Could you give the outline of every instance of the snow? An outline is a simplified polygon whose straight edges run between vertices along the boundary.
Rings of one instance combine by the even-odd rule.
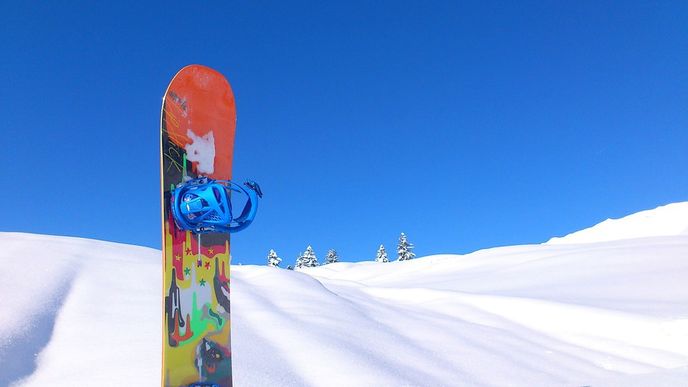
[[[198,136],[190,129],[187,130],[187,135],[192,142],[185,145],[185,150],[188,160],[192,162],[196,162],[198,172],[205,175],[211,175],[214,173],[215,147],[215,140],[213,131],[208,132],[206,135]]]
[[[590,228],[573,233],[561,238],[552,238],[546,243],[553,244],[576,243],[587,243],[656,236],[665,236],[688,235],[688,202],[681,202],[659,207],[653,210],[642,211],[620,219],[608,219]]]
[[[232,266],[232,347],[235,386],[682,386],[688,378],[688,203],[676,203],[604,223],[545,244],[503,247],[478,251],[468,255],[435,255],[402,262],[342,262],[296,271],[250,265]],[[160,251],[152,249],[84,239],[0,232],[0,366],[0,386],[144,386],[159,385],[162,299]]]

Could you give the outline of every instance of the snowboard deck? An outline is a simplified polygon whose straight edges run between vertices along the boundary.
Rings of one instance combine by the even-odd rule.
[[[161,178],[164,308],[162,367],[162,386],[206,386],[228,387],[232,385],[230,330],[230,302],[229,298],[230,244],[229,234],[214,233],[200,234],[180,230],[174,222],[170,203],[172,191],[177,184],[202,175],[221,180],[231,180],[233,148],[236,123],[235,101],[231,87],[223,75],[212,69],[199,65],[191,65],[183,68],[174,76],[164,96],[161,115]]]

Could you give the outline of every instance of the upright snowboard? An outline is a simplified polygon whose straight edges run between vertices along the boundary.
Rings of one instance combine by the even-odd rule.
[[[196,234],[180,230],[173,219],[170,202],[172,192],[177,184],[202,176],[220,180],[231,180],[233,148],[236,120],[235,101],[230,85],[220,73],[205,66],[191,65],[179,71],[171,82],[164,96],[161,117],[161,178],[164,279],[164,325],[162,386],[212,386],[227,387],[232,385],[230,337],[230,309],[229,288],[230,248],[229,234],[219,233]]]

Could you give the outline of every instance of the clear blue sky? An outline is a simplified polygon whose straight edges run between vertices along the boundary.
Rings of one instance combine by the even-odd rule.
[[[184,65],[201,62],[226,74],[236,94],[238,117],[234,176],[258,180],[266,193],[255,224],[233,238],[234,263],[264,263],[269,248],[276,249],[286,267],[311,243],[322,261],[328,248],[336,248],[344,261],[372,260],[381,242],[392,252],[402,230],[416,246],[416,254],[462,253],[493,246],[539,242],[612,218],[688,198],[688,3],[684,1],[468,2],[397,1],[285,2],[228,1],[208,2],[13,2],[5,2],[0,13],[0,122],[3,150],[0,231],[19,231],[87,237],[160,248],[159,159],[159,108],[168,80]]]

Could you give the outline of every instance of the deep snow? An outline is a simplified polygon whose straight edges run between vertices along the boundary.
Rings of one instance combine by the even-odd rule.
[[[297,272],[263,266],[232,266],[232,341],[234,378],[236,386],[677,386],[688,379],[688,203],[677,203],[604,223],[544,244],[493,248],[465,255],[436,255],[403,262],[338,263]],[[152,249],[83,239],[14,233],[0,234],[0,386],[154,386],[160,384],[161,299],[162,295],[160,251]]]

